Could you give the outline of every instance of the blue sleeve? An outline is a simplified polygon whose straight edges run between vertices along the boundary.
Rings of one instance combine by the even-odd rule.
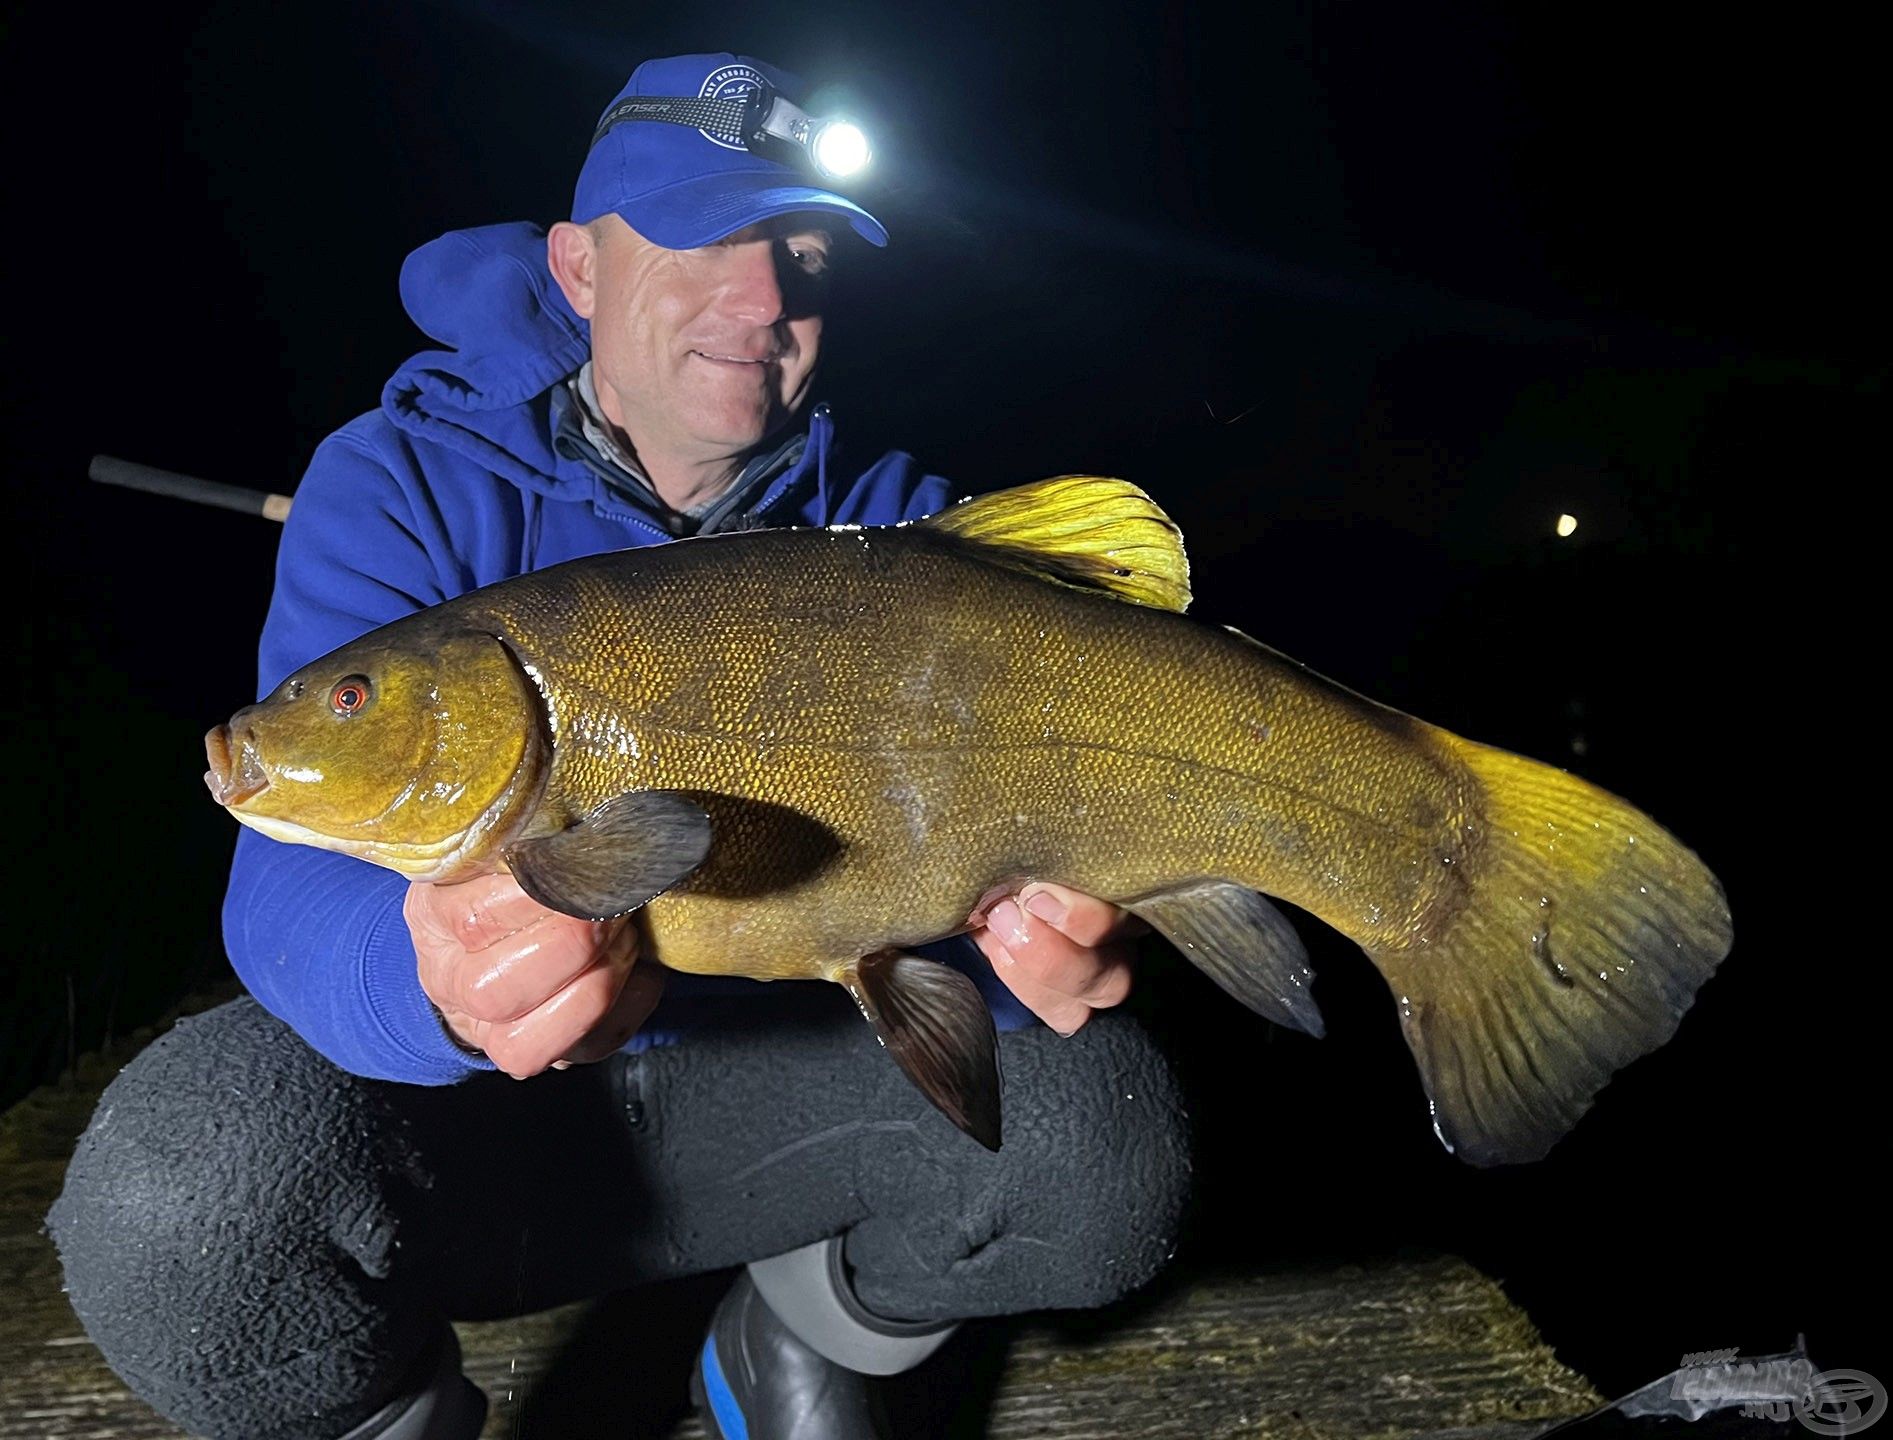
[[[461,1051],[447,1036],[419,984],[415,954],[401,909],[408,882],[398,874],[354,858],[275,841],[246,829],[239,838],[223,912],[225,942],[234,968],[255,999],[333,1063],[357,1075],[422,1084],[448,1084],[491,1064]],[[369,630],[442,598],[433,561],[405,490],[390,469],[344,431],[319,448],[294,499],[279,551],[276,584],[260,647],[260,693],[266,693],[294,670]]]
[[[956,498],[948,481],[942,477],[931,475],[924,475],[916,486],[901,516],[902,520],[915,520],[931,515],[953,503]]]
[[[947,479],[926,473],[912,455],[894,450],[877,459],[834,503],[825,524],[886,525],[923,518],[945,507],[956,497]]]

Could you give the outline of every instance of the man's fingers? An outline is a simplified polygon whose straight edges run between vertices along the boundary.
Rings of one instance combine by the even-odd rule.
[[[589,1063],[601,1060],[621,1049],[647,1020],[661,998],[664,987],[664,970],[659,966],[653,964],[634,967],[617,1000],[600,1023],[584,1038],[563,1056],[557,1064]]]
[[[662,989],[662,971],[655,966],[633,986],[626,985],[638,952],[638,929],[627,921],[594,923],[559,914],[528,898],[512,878],[501,874],[451,886],[411,885],[403,907],[414,939],[419,980],[453,1035],[488,1055],[500,1069],[522,1079],[556,1062],[598,1058],[623,1044],[648,1015]]]
[[[1001,977],[1024,1004],[1051,1023],[1047,1011],[1055,1011],[1068,1020],[1083,1021],[1091,1011],[1116,1007],[1128,997],[1133,987],[1134,971],[1130,958],[1111,955],[1104,959],[1082,995],[1076,996],[1040,981],[1028,971],[1002,960],[997,968]],[[1055,1026],[1067,1034],[1077,1026],[1068,1023]]]
[[[504,1024],[486,1026],[483,1039],[476,1041],[498,1068],[516,1078],[525,1078],[547,1069],[553,1062],[566,1057],[612,1015],[631,974],[623,965],[604,958],[524,1017]]]
[[[411,885],[403,906],[411,927],[452,943],[469,952],[480,952],[539,922],[558,915],[527,895],[510,874],[496,873],[448,885]]]
[[[1003,952],[1000,974],[1006,977],[1008,969],[1026,976],[1037,987],[1096,1006],[1114,1005],[1123,999],[1131,949],[1128,941],[1111,939],[1092,944],[1081,943],[1043,920],[1024,911],[1012,899],[1002,899],[989,910],[985,931],[995,937]]]
[[[1069,1037],[1085,1024],[1095,1010],[1120,1004],[1129,994],[1132,984],[1131,947],[1123,941],[1094,950],[1075,947],[1061,935],[1051,942],[1040,939],[1013,947],[1007,945],[1000,931],[989,925],[972,932],[972,938],[1019,1001],[1053,1029]],[[1046,975],[1054,977],[1058,983],[1047,983]]]
[[[618,921],[599,924],[548,913],[535,923],[478,952],[466,953],[450,942],[435,946],[417,943],[417,961],[423,989],[443,1012],[458,1013],[498,1024],[520,1019],[558,993],[597,961],[608,946],[616,950],[629,934],[635,955],[635,929]]]
[[[1017,897],[1000,897],[987,912],[984,925],[973,930],[973,937],[1015,997],[1049,1026],[1068,1037],[1084,1026],[1094,1010],[1119,1005],[1129,994],[1132,982],[1132,947],[1128,938],[1145,930],[1142,922],[1108,902],[1063,887],[1039,883],[1026,886]]]
[[[1107,966],[1097,988],[1098,1000],[1079,999],[1042,985],[1010,958],[989,931],[981,931],[974,939],[994,962],[995,970],[1020,1002],[1048,1026],[1064,1036],[1073,1035],[1088,1022],[1096,1011],[1118,1003],[1130,993],[1132,973],[1129,961]]]
[[[1135,916],[1111,903],[1061,886],[1045,883],[1033,883],[1025,886],[1016,898],[1016,904],[1036,920],[1042,921],[1080,946],[1095,947],[1112,940],[1132,937],[1147,932],[1148,926]]]

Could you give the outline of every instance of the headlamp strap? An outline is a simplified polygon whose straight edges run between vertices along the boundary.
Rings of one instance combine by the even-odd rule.
[[[591,139],[592,146],[617,125],[631,121],[655,121],[705,130],[714,135],[738,137],[745,146],[762,137],[762,121],[774,96],[768,86],[757,85],[744,95],[724,98],[637,96],[626,97],[605,114]]]

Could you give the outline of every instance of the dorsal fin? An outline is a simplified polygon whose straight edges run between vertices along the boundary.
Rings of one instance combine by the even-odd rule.
[[[1189,568],[1180,530],[1143,490],[1122,479],[1076,475],[1057,477],[970,499],[918,523],[979,546],[1001,561],[1068,584],[1099,591],[1140,604],[1182,612],[1190,605]]]

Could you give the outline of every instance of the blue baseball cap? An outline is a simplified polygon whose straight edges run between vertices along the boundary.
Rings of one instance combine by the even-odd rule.
[[[606,213],[618,213],[641,237],[668,249],[690,249],[707,245],[758,221],[795,212],[822,212],[845,217],[860,236],[879,247],[887,244],[887,230],[866,210],[838,193],[809,183],[810,175],[746,148],[740,135],[651,120],[613,125],[594,142],[577,179],[571,219],[583,224]],[[707,100],[741,99],[765,82],[793,101],[802,91],[796,79],[758,60],[723,53],[654,59],[640,64],[604,114],[631,96],[697,97]]]

